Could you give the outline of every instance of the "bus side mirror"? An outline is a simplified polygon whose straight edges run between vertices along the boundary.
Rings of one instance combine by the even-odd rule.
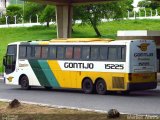
[[[6,66],[6,56],[4,56],[3,59],[3,65]]]

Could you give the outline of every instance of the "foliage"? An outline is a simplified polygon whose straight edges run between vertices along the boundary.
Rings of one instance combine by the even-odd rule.
[[[122,0],[119,2],[109,2],[104,4],[88,5],[80,6],[76,6],[74,9],[74,21],[77,20],[82,20],[82,24],[86,24],[86,23],[91,25],[94,29],[95,33],[96,31],[97,36],[101,36],[100,30],[99,32],[97,25],[98,27],[99,23],[100,25],[101,19],[105,18],[109,19],[118,20],[122,19],[127,16],[126,13],[127,10],[131,10],[133,9],[133,5],[132,7],[131,4],[133,1],[134,0]]]
[[[1,19],[0,17],[0,24],[6,24],[6,19],[4,15],[3,15]]]
[[[159,6],[160,8],[160,6],[159,2],[147,0],[142,0],[144,1],[139,1],[138,3],[138,7],[149,8],[153,10],[157,9]]]
[[[156,14],[156,10],[149,9],[151,8],[144,8],[146,9],[142,8],[140,10],[140,15],[141,17],[145,17],[145,9],[146,11],[146,17],[150,17],[151,15],[151,10],[152,10],[152,15],[153,16],[157,15]]]
[[[152,2],[145,0],[141,1],[138,2],[138,7],[142,7],[149,8],[150,7],[150,3]]]
[[[158,8],[159,6],[160,8],[160,6],[159,2],[151,2],[150,7],[154,10]]]
[[[24,17],[25,21],[29,21],[30,17],[32,20],[32,22],[37,22],[37,18],[36,15],[41,15],[41,14],[44,9],[46,5],[39,4],[35,3],[27,2],[25,5],[24,13]]]
[[[120,4],[124,11],[125,10],[124,12],[126,12],[126,10],[130,11],[133,11],[133,4],[132,6],[133,0],[121,0],[120,3],[122,4]]]
[[[84,24],[88,23],[91,24],[95,31],[97,35],[97,36],[101,36],[101,35],[97,27],[97,24],[98,26],[100,20],[101,20],[103,13],[102,15],[102,11],[101,11],[103,6],[99,5],[87,5],[85,6],[79,6],[74,9],[74,16],[75,14],[74,19],[76,18],[76,17],[82,20],[83,25]]]
[[[43,11],[41,15],[41,20],[40,18],[41,22],[47,22],[47,27],[49,27],[49,23],[51,20],[51,19],[55,21],[56,18],[55,13],[55,7],[50,5],[47,5]]]
[[[7,7],[7,11],[6,15],[8,16],[8,23],[13,24],[14,22],[14,16],[18,17],[17,18],[17,23],[21,22],[22,14],[23,14],[22,10],[22,6],[18,5],[11,5]]]

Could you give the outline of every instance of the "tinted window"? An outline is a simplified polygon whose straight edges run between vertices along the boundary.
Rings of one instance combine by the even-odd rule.
[[[86,46],[82,47],[82,59],[84,60],[88,60],[90,57],[90,47]]]
[[[19,49],[19,58],[21,59],[26,58],[27,52],[27,47],[25,46],[20,46]]]
[[[49,52],[49,58],[51,59],[55,59],[56,57],[56,47],[55,46],[51,46]]]
[[[104,46],[101,46],[100,49],[100,59],[103,60],[107,60],[108,47]]]
[[[91,59],[93,60],[97,60],[99,56],[99,48],[97,47],[93,47],[95,46],[91,47]]]
[[[33,58],[34,56],[35,51],[34,46],[27,46],[27,58]]]
[[[35,46],[35,58],[37,58],[37,59],[41,57],[41,47],[39,46]]]
[[[81,57],[81,47],[76,46],[75,48],[74,46],[74,59],[75,59],[79,60]]]
[[[42,57],[41,55],[42,59],[44,59],[48,58],[48,47],[44,46],[46,47],[42,47]]]
[[[16,45],[12,45],[8,46],[7,50],[7,54],[10,55],[16,55],[17,51],[16,49],[17,49]]]
[[[117,48],[115,47],[109,47],[108,50],[108,60],[116,60],[117,58]]]
[[[65,56],[66,59],[72,59],[73,57],[73,47],[66,47]]]
[[[125,49],[127,48],[123,47],[118,47],[118,60],[125,61],[125,54],[126,50]]]
[[[60,46],[58,47],[57,48],[57,58],[59,59],[63,59],[64,57],[64,47]]]

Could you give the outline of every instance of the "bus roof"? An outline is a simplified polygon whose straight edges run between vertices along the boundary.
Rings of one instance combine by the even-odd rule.
[[[72,44],[74,45],[78,43],[78,44],[83,45],[91,44],[95,45],[100,44],[98,45],[107,44],[124,44],[129,43],[134,41],[138,41],[141,39],[125,40],[114,40],[107,38],[69,38],[63,39],[65,38],[58,38],[60,39],[44,40],[40,40],[30,41],[26,41],[16,42],[8,44],[9,45],[17,44],[26,45],[53,45],[51,44],[59,45],[64,44],[68,45]]]
[[[61,38],[63,39],[53,39],[49,41],[52,42],[108,42],[113,41],[113,39],[105,38],[71,38],[65,39]]]

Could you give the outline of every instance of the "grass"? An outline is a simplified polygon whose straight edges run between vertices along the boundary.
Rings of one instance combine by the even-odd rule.
[[[14,108],[7,107],[9,106],[9,103],[0,101],[0,120],[2,119],[3,120],[132,120],[137,119],[141,120],[150,119],[160,119],[160,116],[150,115],[151,116],[139,115],[134,115],[132,114],[128,115],[126,114],[120,115],[120,117],[112,119],[107,117],[107,113],[103,113],[87,111],[83,111],[74,109],[58,108],[49,107],[37,105],[26,104],[20,103],[22,104],[18,107]]]
[[[5,102],[0,102],[0,120],[2,117],[2,120],[5,119],[12,117],[12,120],[14,117],[14,120],[33,120],[86,120],[84,119],[91,120],[97,120],[97,117],[100,120],[107,120],[107,114],[105,113],[101,113],[85,111],[76,110],[70,109],[54,108],[36,105],[22,104],[19,107],[15,108],[9,108],[8,106],[9,104]],[[125,116],[120,116],[121,119],[125,118],[123,117]]]
[[[36,27],[22,28],[0,28],[0,66],[2,66],[2,60],[6,50],[7,44],[13,42],[18,41],[37,40],[44,40],[56,38],[57,33],[56,32],[56,27],[54,26],[50,26],[52,27],[48,28],[44,26],[34,26]],[[118,21],[114,21],[103,23],[101,23],[98,27],[102,35],[102,37],[107,38],[111,38],[116,39],[116,35],[118,30],[160,30],[160,20],[122,20]],[[96,35],[93,29],[90,25],[76,25],[74,26],[73,27],[73,32],[72,37],[76,37],[76,38],[80,37],[81,38],[86,37],[93,38],[91,37],[96,37]],[[0,71],[2,71],[2,67],[0,67]]]

